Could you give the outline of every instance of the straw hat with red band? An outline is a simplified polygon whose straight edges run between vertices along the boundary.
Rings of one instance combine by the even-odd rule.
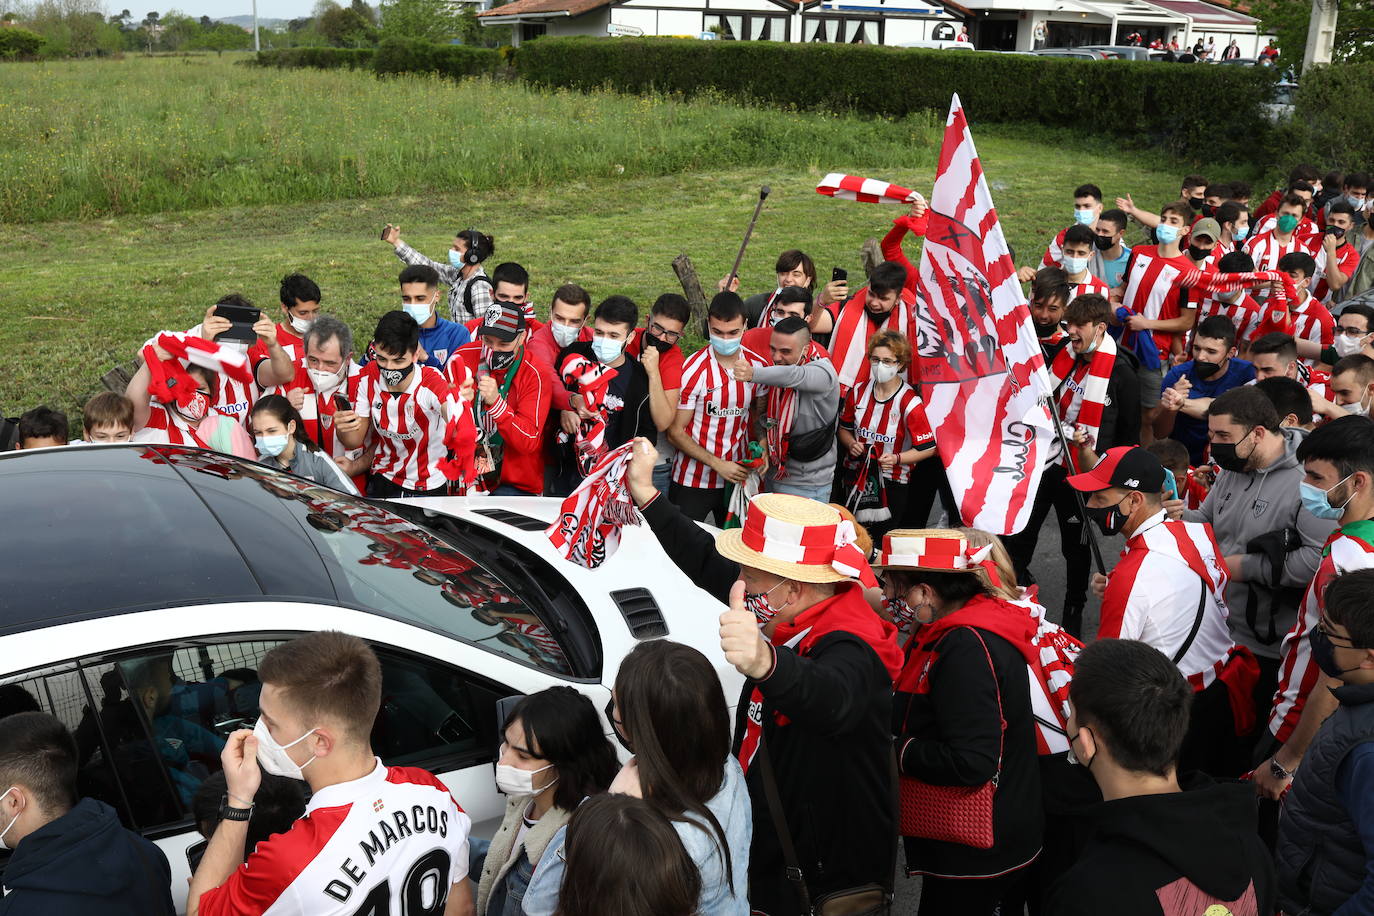
[[[858,579],[866,586],[875,588],[878,584],[866,557],[858,545],[855,526],[830,505],[790,494],[766,493],[752,499],[742,528],[723,531],[717,536],[716,547],[721,555],[748,567],[760,569],[793,581],[828,583]]]
[[[948,529],[929,529],[907,530],[900,529],[891,531],[885,535],[873,566],[875,570],[897,569],[924,570],[947,572],[969,572],[978,576],[985,584],[996,585],[1000,580],[991,552],[991,544],[978,549],[970,545],[962,532]]]

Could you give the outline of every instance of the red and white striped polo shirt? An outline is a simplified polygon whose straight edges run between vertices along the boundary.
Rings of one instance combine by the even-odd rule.
[[[363,367],[349,360],[346,377],[340,385],[324,391],[316,391],[305,366],[298,363],[295,378],[288,386],[280,386],[273,391],[284,395],[293,390],[304,390],[305,396],[299,412],[304,423],[306,435],[334,459],[344,457],[349,450],[338,441],[334,431],[333,416],[338,410],[332,398],[341,393],[353,406],[358,407],[358,390]],[[360,416],[366,412],[359,409]]]
[[[1335,329],[1335,322],[1329,310],[1314,297],[1309,295],[1305,300],[1289,310],[1295,322],[1294,339],[1312,341],[1323,348],[1333,347],[1334,343]],[[1309,367],[1315,365],[1317,360],[1310,358],[1303,360]]]
[[[261,843],[224,884],[201,895],[198,911],[205,916],[354,916],[358,914],[442,913],[451,887],[466,879],[468,873],[470,820],[441,781],[422,768],[387,767],[378,759],[374,770],[360,779],[328,786],[316,792],[307,804],[305,814],[288,830]]]
[[[1307,588],[1295,626],[1283,639],[1280,650],[1279,681],[1268,723],[1269,731],[1281,742],[1286,742],[1298,724],[1307,696],[1324,676],[1311,657],[1309,634],[1320,620],[1325,590],[1332,580],[1344,573],[1374,567],[1374,522],[1362,521],[1337,529],[1327,541],[1317,572]]]
[[[440,370],[417,364],[403,393],[391,393],[381,381],[376,363],[370,363],[359,377],[355,411],[370,418],[377,443],[371,471],[408,490],[431,490],[448,482],[439,465],[448,455],[444,442],[448,417],[456,416],[461,407]]]
[[[1347,243],[1336,249],[1336,256],[1337,265],[1347,281],[1351,279],[1361,259],[1361,253],[1352,245]],[[1332,292],[1326,280],[1327,264],[1326,250],[1322,247],[1321,251],[1322,257],[1319,264],[1321,278],[1315,282],[1313,295],[1319,300],[1329,304]]]
[[[1089,273],[1086,280],[1081,283],[1071,285],[1068,301],[1071,302],[1079,296],[1087,294],[1097,294],[1107,298],[1110,289],[1103,280]]]
[[[136,433],[133,441],[164,441],[170,444],[200,447],[209,447],[181,416],[156,400],[151,400],[149,410],[149,417],[143,429],[156,431],[155,435],[140,437]]]
[[[1228,577],[1209,524],[1166,520],[1164,511],[1150,518],[1128,539],[1122,559],[1110,573],[1103,599],[1098,638],[1137,639],[1148,643],[1172,659],[1186,641],[1197,618],[1199,602],[1203,601],[1202,622],[1190,646],[1176,665],[1196,691],[1205,689],[1225,667],[1233,642],[1226,623],[1229,612],[1223,596]]]
[[[870,380],[858,385],[846,398],[839,420],[861,442],[878,446],[881,454],[898,454],[912,448],[923,450],[935,447],[935,439],[928,422],[921,399],[910,385],[901,380],[898,390],[886,400],[878,400],[875,381]],[[906,483],[912,474],[912,467],[899,464],[892,469],[883,471],[883,476],[896,483]]]
[[[1235,302],[1228,301],[1215,295],[1201,295],[1196,299],[1197,319],[1193,332],[1189,334],[1188,347],[1191,348],[1197,325],[1211,317],[1219,315],[1225,317],[1237,328],[1237,344],[1249,341],[1261,322],[1262,312],[1258,303],[1247,294],[1243,293]]]
[[[757,387],[754,383],[736,381],[730,371],[721,366],[709,344],[687,359],[682,369],[682,385],[678,409],[695,411],[685,428],[686,434],[712,455],[725,460],[737,460],[743,457],[750,430],[750,414]],[[673,461],[672,480],[682,486],[704,489],[722,488],[726,482],[714,469],[679,452]],[[742,346],[739,358],[756,367],[771,365],[769,361]]]
[[[1287,243],[1281,243],[1271,231],[1251,236],[1244,245],[1245,252],[1249,254],[1254,262],[1256,271],[1268,271],[1277,270],[1279,260],[1285,255],[1297,251],[1312,253],[1306,246],[1302,245],[1299,236],[1294,234]]]
[[[1124,307],[1151,320],[1170,320],[1182,315],[1178,281],[1183,274],[1198,269],[1191,260],[1182,255],[1168,258],[1159,255],[1158,246],[1139,246],[1132,250],[1123,302]],[[1152,331],[1161,359],[1167,359],[1172,346],[1174,332]]]
[[[1040,267],[1060,267],[1063,256],[1062,247],[1064,238],[1068,227],[1058,232],[1048,245],[1042,257]]]

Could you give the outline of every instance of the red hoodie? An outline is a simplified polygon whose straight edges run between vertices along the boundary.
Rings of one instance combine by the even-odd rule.
[[[535,496],[543,494],[545,462],[542,445],[543,430],[550,408],[554,382],[549,369],[535,359],[521,358],[515,378],[507,394],[488,409],[488,415],[495,423],[504,445],[500,471],[500,482]],[[455,353],[475,378],[480,378],[479,371],[483,347],[479,341],[459,347]],[[500,384],[504,383],[507,370],[499,371],[492,370],[489,374]]]

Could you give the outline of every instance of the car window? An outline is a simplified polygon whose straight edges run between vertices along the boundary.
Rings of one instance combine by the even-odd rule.
[[[498,743],[495,702],[511,692],[452,666],[381,647],[376,648],[383,672],[382,703],[372,735],[373,749],[389,765],[421,765],[436,772],[493,760]]]

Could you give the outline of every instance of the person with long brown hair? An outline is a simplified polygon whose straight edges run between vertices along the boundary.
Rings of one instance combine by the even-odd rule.
[[[698,913],[697,904],[701,891],[701,879],[671,822],[650,803],[626,794],[600,795],[585,802],[572,817],[568,830],[566,876],[559,891],[556,916],[693,916]]]

